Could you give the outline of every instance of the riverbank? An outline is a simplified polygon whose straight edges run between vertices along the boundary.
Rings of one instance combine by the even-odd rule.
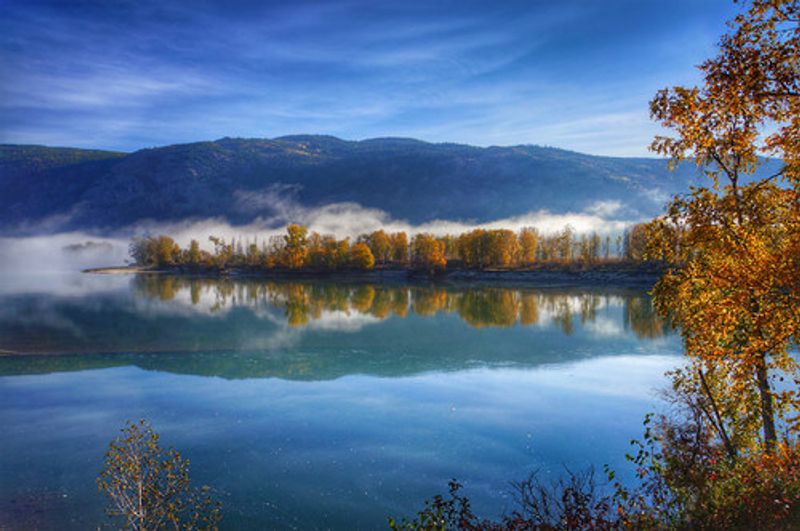
[[[261,278],[275,280],[319,280],[350,282],[371,282],[375,283],[417,281],[460,284],[489,283],[525,285],[533,287],[564,287],[587,286],[647,288],[652,287],[666,268],[661,264],[632,262],[595,263],[589,266],[574,264],[541,264],[526,268],[504,269],[486,269],[482,270],[452,267],[432,275],[427,272],[421,272],[402,267],[379,267],[369,271],[359,270],[320,271],[283,269],[194,267],[179,266],[163,268],[135,266],[123,266],[86,269],[83,273],[106,274],[139,274],[213,278]]]

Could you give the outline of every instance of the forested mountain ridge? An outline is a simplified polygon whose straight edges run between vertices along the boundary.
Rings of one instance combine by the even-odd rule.
[[[0,211],[0,232],[7,234],[83,229],[115,230],[143,220],[169,221],[218,217],[240,224],[259,216],[269,217],[279,201],[314,207],[337,202],[352,202],[386,211],[392,217],[417,223],[438,219],[456,219],[482,222],[544,209],[554,212],[581,212],[599,201],[618,201],[625,206],[618,214],[629,220],[658,213],[667,197],[682,191],[699,176],[697,168],[687,164],[670,173],[661,159],[598,157],[552,148],[527,145],[485,148],[456,144],[437,144],[395,137],[348,142],[334,137],[302,135],[267,139],[224,139],[139,150],[129,154],[115,152],[12,145],[0,145],[0,193],[5,207]]]

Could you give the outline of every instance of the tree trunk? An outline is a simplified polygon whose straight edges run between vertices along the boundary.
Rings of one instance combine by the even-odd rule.
[[[770,454],[774,451],[777,439],[775,425],[773,405],[773,397],[768,379],[766,364],[765,358],[758,365],[756,369],[756,375],[761,401],[761,409],[763,428],[765,451]]]

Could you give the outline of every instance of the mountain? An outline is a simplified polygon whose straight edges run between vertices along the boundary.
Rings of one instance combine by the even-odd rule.
[[[485,148],[447,143],[438,144],[393,137],[350,142],[333,137],[301,135],[267,139],[225,139],[140,150],[130,153],[14,145],[0,145],[0,193],[5,207],[0,211],[0,234],[14,234],[74,230],[115,231],[143,220],[167,221],[221,217],[235,224],[248,222],[258,216],[272,218],[289,204],[312,207],[341,202],[354,202],[362,206],[381,209],[394,218],[416,223],[440,219],[483,222],[545,209],[557,213],[585,211],[600,201],[618,201],[625,207],[616,214],[629,220],[657,214],[669,196],[686,190],[699,177],[696,167],[687,164],[670,173],[661,159],[597,157],[554,148],[527,145]]]

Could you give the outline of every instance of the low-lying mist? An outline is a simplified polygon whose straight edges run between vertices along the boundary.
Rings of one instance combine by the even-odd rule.
[[[295,204],[282,204],[266,217],[257,216],[249,224],[233,225],[221,218],[167,222],[146,221],[109,233],[97,231],[65,232],[23,237],[0,237],[0,273],[22,274],[72,272],[94,267],[122,265],[129,261],[128,248],[131,237],[164,234],[172,236],[181,246],[186,246],[195,238],[205,250],[211,250],[212,246],[208,239],[212,235],[227,239],[238,238],[261,241],[275,235],[282,234],[289,223],[299,223],[320,234],[333,234],[340,238],[353,237],[382,228],[390,232],[405,231],[410,235],[426,232],[436,235],[457,234],[477,228],[503,228],[517,231],[523,227],[534,227],[544,234],[551,234],[569,225],[578,235],[595,231],[601,234],[618,234],[631,225],[632,221],[614,218],[621,209],[619,201],[599,202],[583,212],[552,213],[546,210],[533,211],[523,215],[481,223],[468,220],[435,220],[417,225],[393,218],[383,210],[364,207],[355,203],[334,203],[319,207],[305,207]]]

